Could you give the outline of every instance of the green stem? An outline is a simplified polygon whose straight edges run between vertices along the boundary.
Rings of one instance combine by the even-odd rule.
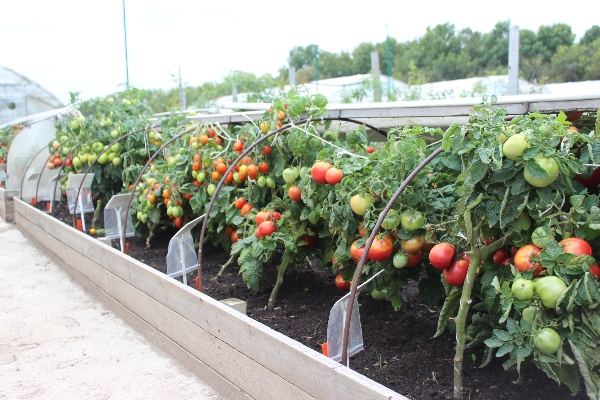
[[[283,258],[281,263],[278,267],[277,279],[275,284],[270,295],[268,302],[268,308],[273,309],[278,292],[280,287],[284,280],[283,277],[285,272],[295,253],[290,251],[286,250]],[[293,237],[295,243],[299,238],[307,233],[306,229],[307,221],[304,221],[300,228]]]
[[[97,202],[96,207],[91,223],[91,227],[94,227],[96,224],[102,204],[102,200],[98,198]]]
[[[471,259],[465,281],[462,288],[462,292],[458,314],[455,319],[456,331],[456,350],[454,360],[454,398],[462,400],[463,396],[463,389],[462,374],[464,355],[464,351],[466,340],[465,327],[471,300],[471,295],[473,284],[479,265],[480,259],[480,255],[476,248],[472,248],[467,254]]]

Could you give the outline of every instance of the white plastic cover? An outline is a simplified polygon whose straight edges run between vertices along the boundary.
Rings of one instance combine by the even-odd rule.
[[[194,220],[189,222],[174,235],[170,241],[168,249],[168,253],[166,258],[167,264],[167,275],[172,278],[183,276],[185,284],[187,284],[186,274],[197,268],[198,264],[198,257],[194,245],[194,241],[191,232],[192,228],[204,219],[204,214]]]
[[[327,340],[329,357],[338,362],[342,359],[343,330],[347,313],[346,314],[349,295],[346,295],[335,303],[330,312],[327,330]],[[348,357],[349,357],[363,350],[363,337],[357,298],[355,296],[350,325],[350,329],[348,341]]]
[[[327,344],[329,357],[336,361],[341,362],[342,356],[343,331],[347,313],[347,308],[350,292],[335,303],[330,312],[327,330]],[[357,297],[355,297],[350,322],[350,327],[348,339],[348,358],[364,349],[362,331]],[[357,293],[371,281],[386,270],[382,269],[366,281],[357,287]]]

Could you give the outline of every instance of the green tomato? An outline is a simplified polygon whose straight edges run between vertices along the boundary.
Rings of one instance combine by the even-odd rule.
[[[267,187],[271,188],[275,188],[276,187],[276,183],[272,176],[268,176],[267,179],[266,184],[267,182]]]
[[[365,215],[367,209],[370,205],[373,199],[369,194],[363,197],[357,194],[350,199],[350,206],[354,213],[358,215]]]
[[[113,165],[117,166],[121,165],[121,161],[122,161],[120,157],[116,156],[118,157],[114,157],[112,160]]]
[[[198,182],[203,183],[206,178],[206,173],[203,171],[199,171],[196,178]]]
[[[407,265],[409,260],[407,255],[401,252],[394,254],[393,260],[393,264],[395,268],[403,268]]]
[[[108,157],[106,153],[104,153],[97,158],[97,162],[102,165],[107,163],[108,159]]]
[[[548,308],[556,308],[558,300],[567,287],[564,281],[559,278],[555,276],[546,276],[538,279],[535,283],[535,291],[539,296],[544,306]]]
[[[401,214],[400,219],[403,228],[407,230],[415,230],[423,227],[425,220],[425,216],[421,212],[414,210],[406,210]]]
[[[257,183],[259,187],[265,187],[267,184],[267,178],[266,178],[262,175],[257,178]]]
[[[210,197],[211,196],[215,193],[216,189],[216,185],[212,183],[208,185],[207,189],[207,193]]]
[[[548,227],[537,227],[534,231],[531,236],[531,240],[533,244],[540,248],[546,248],[550,242],[554,241],[554,236]]]
[[[375,289],[371,291],[371,295],[375,300],[380,301],[386,300],[387,294],[387,290],[379,290]]]
[[[282,173],[283,178],[286,183],[289,184],[293,184],[300,174],[300,169],[296,168],[286,168]]]
[[[533,322],[537,311],[536,307],[532,306],[529,306],[522,311],[522,318],[529,323],[530,326],[533,326]]]
[[[559,174],[559,168],[557,162],[553,159],[544,157],[540,155],[536,155],[534,160],[536,164],[540,167],[546,172],[547,176],[545,177],[534,177],[531,172],[528,165],[525,166],[524,171],[524,175],[525,180],[531,184],[532,186],[541,188],[546,187],[553,183],[557,178]]]
[[[539,330],[533,339],[534,344],[537,349],[545,353],[552,354],[556,353],[562,345],[561,339],[558,333],[552,328],[547,327]]]
[[[391,209],[386,216],[381,225],[384,229],[391,230],[396,228],[400,222],[400,214],[396,211],[397,210]]]
[[[529,147],[529,144],[526,139],[522,134],[515,134],[510,137],[504,142],[502,150],[505,156],[510,159],[514,161],[519,160],[522,156],[525,149]]]
[[[511,290],[513,297],[519,300],[528,300],[532,298],[534,294],[535,283],[531,280],[520,278],[516,278],[513,283]]]
[[[551,125],[547,124],[544,124],[538,128],[538,132],[541,136],[545,136],[546,137],[551,135],[553,130]]]

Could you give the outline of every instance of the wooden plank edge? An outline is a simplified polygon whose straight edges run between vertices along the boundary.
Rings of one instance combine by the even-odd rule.
[[[142,319],[109,295],[55,254],[50,252],[46,252],[47,256],[58,265],[76,282],[117,316],[146,338],[149,342],[169,355],[185,368],[198,377],[214,390],[222,399],[243,400],[253,399],[252,397],[198,358],[190,353],[170,338]],[[25,231],[27,238],[40,247],[45,247],[35,238]]]
[[[104,267],[131,284],[138,279],[146,279],[149,283],[157,279],[158,289],[148,294],[163,304],[256,361],[260,364],[293,383],[306,392],[317,397],[330,398],[322,391],[323,387],[339,395],[345,393],[353,398],[359,393],[364,394],[364,399],[387,398],[405,399],[405,397],[382,385],[328,358],[300,343],[250,318],[235,312],[213,299],[161,274],[155,270],[109,246],[99,243],[92,238],[49,216],[21,201],[19,205],[20,211],[30,216],[33,223],[53,236],[60,237],[63,242],[81,249],[76,251],[82,253],[84,248],[94,243],[93,249],[102,249],[102,253],[90,258],[108,260],[109,265]],[[124,258],[141,269],[134,274],[132,268],[122,268]],[[174,299],[169,289],[177,290],[178,296]],[[111,265],[122,269],[118,271],[110,269]],[[298,359],[303,360],[298,364],[289,361]],[[331,385],[336,385],[340,390],[332,390]],[[251,347],[248,342],[249,338],[254,339]],[[323,377],[327,378],[327,383],[323,384]],[[115,257],[119,258],[110,262]]]
[[[264,367],[238,350],[212,335],[167,307],[158,302],[146,293],[133,286],[53,237],[40,230],[33,229],[28,232],[44,248],[51,249],[52,254],[84,277],[117,302],[144,321],[178,344],[189,353],[199,359],[204,356],[203,362],[251,396],[261,399],[270,397],[302,400],[315,399],[274,372]],[[19,223],[23,228],[35,228],[33,223],[21,219]],[[256,385],[256,382],[269,382],[269,385]]]

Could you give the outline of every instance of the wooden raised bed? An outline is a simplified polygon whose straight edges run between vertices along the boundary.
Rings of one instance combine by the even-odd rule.
[[[7,222],[14,222],[14,205],[13,198],[19,195],[19,191],[15,190],[7,190],[4,188],[0,188],[0,216]]]
[[[83,233],[16,198],[14,202],[14,211],[17,227],[29,238],[40,246],[80,284],[114,312],[143,334],[153,343],[171,355],[227,399],[342,399],[405,399],[407,398],[238,312],[214,299],[194,290],[109,246]]]

